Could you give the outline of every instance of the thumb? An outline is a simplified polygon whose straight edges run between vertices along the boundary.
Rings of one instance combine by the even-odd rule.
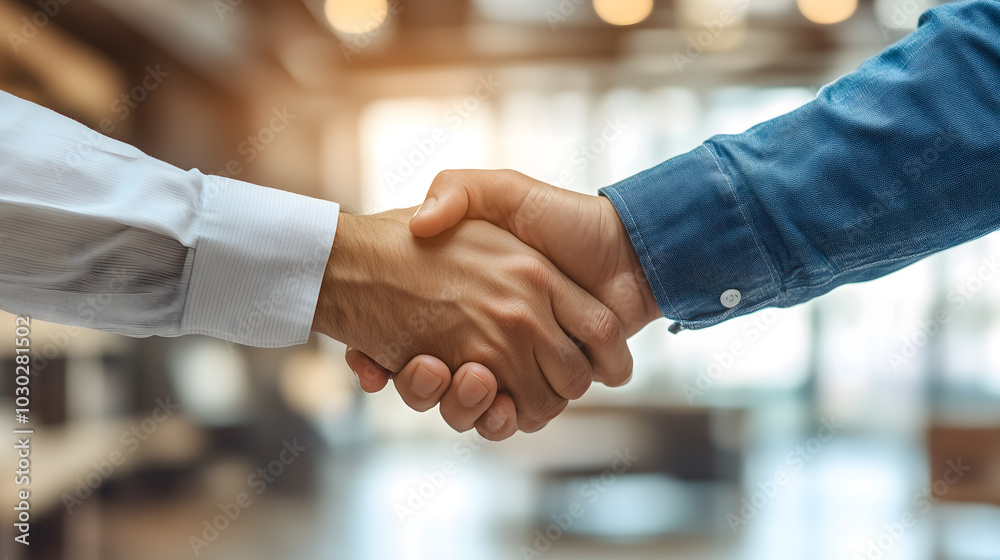
[[[453,170],[440,173],[433,182],[425,200],[410,222],[411,233],[419,237],[433,237],[456,225],[464,218],[486,220],[500,227],[507,227],[511,218],[518,210],[531,188],[531,180],[519,173],[508,171],[466,170]]]

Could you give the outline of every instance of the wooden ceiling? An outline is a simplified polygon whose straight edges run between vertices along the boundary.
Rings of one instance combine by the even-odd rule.
[[[673,2],[660,0],[651,18],[636,26],[621,28],[608,25],[586,13],[574,14],[572,22],[554,28],[541,17],[533,23],[496,21],[486,18],[467,0],[395,0],[402,8],[385,26],[369,36],[338,38],[321,20],[321,7],[310,0],[75,0],[64,5],[54,19],[56,25],[125,69],[142,68],[152,57],[168,57],[183,63],[220,88],[236,92],[285,80],[309,87],[338,89],[351,74],[475,65],[614,63],[627,59],[667,57],[674,52],[684,52],[690,34],[678,29]],[[794,14],[786,17],[756,18],[749,22],[747,39],[741,47],[715,57],[727,73],[742,66],[732,62],[752,58],[754,63],[743,65],[752,76],[766,74],[778,75],[823,67],[838,50],[837,29],[814,26]],[[31,12],[38,8],[32,0],[1,0]],[[298,71],[327,77],[306,85],[294,74]],[[712,71],[714,62],[698,65],[701,73]],[[578,10],[590,11],[586,2]],[[649,65],[649,72],[656,73],[655,65]]]

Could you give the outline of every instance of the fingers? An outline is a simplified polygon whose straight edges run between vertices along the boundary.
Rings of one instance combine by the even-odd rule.
[[[522,425],[522,431],[533,432],[540,430],[566,407],[568,401],[554,392],[540,372],[525,376],[530,379],[527,389],[515,383],[521,402],[525,403],[524,412],[518,411],[511,396],[498,392],[498,384],[492,372],[480,363],[466,363],[453,378],[446,365],[436,358],[424,355],[412,359],[394,379],[394,386],[405,403],[418,412],[427,411],[440,402],[441,415],[452,429],[463,432],[475,427],[484,438],[494,441],[510,438]],[[390,372],[359,351],[349,348],[346,358],[350,367],[358,376],[363,390],[373,394],[384,388],[391,376]],[[569,342],[569,348],[561,351],[579,354],[579,370],[587,369],[586,361],[577,349]],[[561,370],[566,367],[559,355],[555,353],[546,358]]]
[[[470,424],[475,427],[480,435],[491,441],[500,441],[508,438],[515,434],[518,427],[516,418],[517,412],[513,401],[509,395],[496,392],[497,383],[492,372],[482,364],[468,363],[460,368],[441,403],[440,410],[442,416],[449,425],[459,431],[465,431]],[[486,398],[480,399],[485,387]]]
[[[517,425],[523,431],[534,431],[539,429],[565,408],[569,400],[555,388],[561,388],[564,393],[575,396],[576,389],[566,392],[566,387],[581,383],[575,377],[589,377],[589,369],[581,353],[575,352],[581,358],[575,371],[562,356],[572,355],[564,348],[573,344],[556,323],[551,311],[552,303],[547,295],[553,267],[541,259],[526,259],[517,274],[536,286],[537,298],[508,301],[494,310],[492,317],[503,336],[512,339],[530,341],[530,350],[511,352],[499,344],[489,353],[481,354],[481,362],[490,365],[502,381],[504,391],[512,397],[517,406]],[[559,350],[560,339],[564,350]]]
[[[543,409],[542,413],[531,416],[522,412],[518,411],[517,420],[517,425],[519,430],[526,433],[534,433],[546,427],[550,421],[563,412],[567,408],[569,401],[565,399],[560,399],[553,402],[549,408]]]
[[[448,423],[460,431],[465,431],[470,422],[485,439],[499,441],[509,438],[517,432],[516,409],[513,401],[508,395],[496,393],[496,381],[491,371],[484,366],[470,363],[460,369],[460,374],[455,376],[455,384],[446,364],[434,357],[423,355],[412,359],[393,380],[395,388],[405,403],[417,412],[425,412],[441,402],[441,413]],[[363,363],[385,371],[368,357],[355,350],[350,360],[356,364]],[[486,397],[479,399],[486,387]]]
[[[503,393],[498,393],[492,404],[485,414],[476,421],[475,426],[479,434],[486,439],[492,441],[501,441],[514,435],[518,428],[516,417],[516,409],[513,401],[510,396]]]
[[[446,364],[434,357],[423,355],[412,359],[394,379],[394,386],[405,403],[418,412],[425,412],[441,402],[441,414],[448,424],[459,431],[466,431],[474,426],[483,437],[492,441],[500,441],[511,437],[517,430],[517,412],[513,401],[507,394],[496,394],[496,379],[488,368],[479,364],[468,363],[460,369],[453,384],[451,374]],[[384,388],[390,376],[390,372],[359,351],[349,348],[346,358],[349,365],[359,377],[363,388],[366,392],[375,393]]]
[[[580,398],[592,384],[594,377],[594,371],[583,352],[564,333],[553,318],[549,333],[558,333],[553,336],[548,336],[546,340],[535,348],[536,361],[555,393],[564,399],[573,400]]]
[[[402,399],[409,407],[419,412],[424,412],[436,406],[451,385],[451,373],[447,365],[433,356],[421,355],[411,360],[394,378],[394,386]],[[392,374],[366,355],[355,349],[348,349],[346,357],[349,366],[358,376],[363,390],[370,393],[377,392],[384,388]]]
[[[502,441],[514,435],[518,431],[517,412],[513,399],[509,395],[497,392],[497,382],[491,371],[481,364],[470,363],[463,366],[453,379],[445,363],[431,356],[422,355],[412,359],[394,379],[394,386],[406,404],[419,412],[427,411],[441,402],[441,415],[450,426],[462,433],[474,426],[481,436],[490,441]],[[349,348],[346,357],[349,366],[359,377],[363,390],[370,393],[378,392],[386,385],[390,377],[390,372],[359,351]],[[534,421],[530,422],[531,431],[539,430],[546,423]]]
[[[632,376],[633,359],[627,344],[626,333],[618,317],[596,299],[579,287],[567,280],[556,286],[552,293],[553,309],[556,320],[563,330],[580,342],[593,370],[593,378],[613,387],[624,385]],[[568,365],[576,362],[577,347],[564,356]],[[578,378],[573,383],[583,383]],[[579,384],[569,386],[579,388]],[[545,371],[551,371],[544,365]],[[564,383],[571,383],[568,378]]]
[[[432,183],[424,203],[410,221],[410,232],[419,237],[433,237],[456,225],[464,218],[483,219],[503,227],[511,216],[517,212],[525,198],[531,191],[534,181],[516,172],[506,171],[455,170],[441,172]]]
[[[419,412],[427,411],[437,405],[451,385],[452,376],[449,368],[440,360],[431,356],[424,355],[413,358],[393,380],[397,392],[405,403],[411,408]]]
[[[476,423],[492,405],[497,394],[497,382],[491,371],[484,366],[476,363],[467,363],[460,367],[452,379],[452,390],[446,391],[441,400],[441,414],[447,424],[457,431],[464,432],[474,427]]]
[[[540,370],[540,364],[535,355],[539,353],[537,345],[532,355],[528,357],[531,364],[525,363],[504,370],[507,374],[501,373],[500,377],[503,381],[503,389],[516,404],[516,423],[519,430],[530,433],[540,430],[565,409],[569,401],[556,392],[549,380],[559,377],[559,371],[565,371],[565,364],[556,364],[557,370]]]
[[[387,384],[392,373],[378,364],[366,355],[355,349],[348,348],[345,358],[348,365],[358,377],[362,390],[368,393],[375,393],[381,391]]]

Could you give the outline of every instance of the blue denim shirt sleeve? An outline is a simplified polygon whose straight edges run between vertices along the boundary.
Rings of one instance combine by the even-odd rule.
[[[787,307],[809,300],[845,283],[865,281],[893,272],[928,255],[984,235],[1000,227],[1000,0],[976,0],[940,6],[925,13],[916,31],[848,75],[822,89],[815,100],[792,112],[737,135],[716,136],[692,151],[600,191],[613,202],[630,236],[664,316],[678,321],[674,328],[703,328],[766,307]],[[728,309],[719,298],[731,288],[743,295],[737,306]]]

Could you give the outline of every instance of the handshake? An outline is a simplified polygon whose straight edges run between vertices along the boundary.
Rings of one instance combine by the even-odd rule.
[[[625,226],[609,200],[562,190],[511,171],[445,171],[436,178],[419,210],[395,210],[372,216],[342,215],[320,293],[312,329],[348,344],[347,360],[366,392],[379,392],[393,376],[395,388],[408,406],[423,412],[439,403],[442,416],[451,427],[462,432],[475,427],[486,439],[502,440],[520,431],[536,432],[566,408],[569,400],[580,398],[594,381],[617,387],[630,380],[633,361],[625,340],[661,315]]]

